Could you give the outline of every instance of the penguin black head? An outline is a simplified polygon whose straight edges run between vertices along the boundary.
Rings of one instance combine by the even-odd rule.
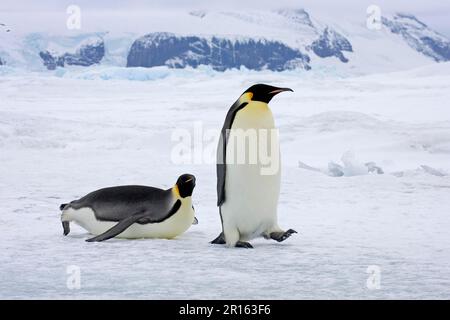
[[[251,101],[258,101],[266,103],[269,103],[272,98],[279,93],[283,92],[284,91],[289,91],[293,92],[293,90],[289,88],[284,88],[272,86],[264,84],[257,84],[248,88],[243,94],[248,94],[249,97]]]
[[[176,187],[177,187],[181,198],[183,198],[188,197],[192,195],[196,180],[194,175],[188,174],[182,174],[178,179],[176,183]]]

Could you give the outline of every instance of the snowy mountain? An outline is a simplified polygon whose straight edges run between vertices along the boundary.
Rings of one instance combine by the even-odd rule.
[[[98,24],[82,31],[62,30],[59,34],[53,31],[14,32],[14,22],[3,26],[0,33],[0,63],[13,67],[39,71],[75,66],[87,67],[95,65],[114,67],[140,67],[149,68],[160,66],[179,68],[206,66],[217,71],[244,68],[251,70],[331,70],[339,74],[361,74],[408,69],[436,62],[448,61],[450,57],[450,41],[430,28],[416,17],[406,14],[398,14],[382,17],[382,30],[368,30],[364,19],[352,21],[334,20],[319,14],[314,16],[304,9],[270,11],[198,11],[170,13],[150,12],[142,16],[143,22],[136,18],[136,25],[123,27],[118,22],[106,16],[105,21],[99,19]]]
[[[328,57],[334,56],[338,58],[341,62],[346,63],[348,62],[348,59],[344,56],[343,51],[353,52],[351,43],[344,37],[338,33],[328,27],[326,27],[322,35],[316,40],[311,44],[311,48],[316,55],[323,58]]]
[[[310,16],[304,9],[300,9],[292,10],[282,9],[284,10],[278,10],[277,13],[278,14],[286,18],[287,21],[295,25],[301,25],[308,26],[312,28],[315,28]]]
[[[382,20],[383,24],[390,29],[393,33],[398,34],[405,40],[407,44],[417,51],[432,58],[436,61],[450,61],[450,42],[447,38],[432,30],[425,24],[412,15],[404,14],[397,14],[391,19],[383,17]]]
[[[224,38],[213,37],[209,39],[195,36],[179,36],[169,33],[152,33],[138,39],[132,45],[127,58],[127,67],[150,67],[166,65],[172,68],[183,68],[187,66],[195,68],[201,65],[210,65],[214,70],[221,71],[234,68],[238,69],[243,66],[251,70],[261,70],[266,69],[274,71],[280,71],[297,68],[310,69],[309,63],[310,59],[308,55],[304,54],[299,50],[288,46],[280,42],[261,39],[248,39],[232,40]]]

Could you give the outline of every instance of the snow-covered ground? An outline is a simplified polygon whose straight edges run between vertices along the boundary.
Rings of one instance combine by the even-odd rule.
[[[148,81],[116,80],[124,75],[119,70],[109,70],[109,81],[102,80],[102,70],[89,77],[75,71],[58,77],[35,74],[5,74],[0,80],[0,298],[144,298],[209,299],[388,298],[450,298],[450,109],[450,66],[447,62],[404,72],[345,78],[331,77],[301,73],[238,72],[212,73],[189,71],[158,72]],[[170,135],[178,128],[194,131],[195,124],[206,130],[218,130],[229,107],[244,89],[257,81],[291,87],[295,92],[278,96],[271,104],[280,133],[283,162],[279,220],[282,227],[299,231],[282,244],[261,239],[253,241],[254,250],[230,249],[208,244],[220,232],[220,221],[216,205],[214,162],[178,165],[171,156],[174,145]],[[187,172],[197,175],[197,185],[193,197],[199,223],[175,240],[112,240],[100,243],[85,243],[88,233],[74,225],[69,236],[63,237],[58,206],[101,187],[126,184],[143,184],[169,188],[179,175]],[[67,289],[67,266],[79,266],[81,273],[81,289]],[[368,266],[380,267],[381,287],[373,291],[366,286]],[[332,177],[326,174],[330,162],[341,165],[346,174],[342,177]],[[363,174],[366,162],[374,162],[385,174]],[[133,69],[124,77],[141,79],[144,71]],[[323,171],[305,170],[299,162]]]

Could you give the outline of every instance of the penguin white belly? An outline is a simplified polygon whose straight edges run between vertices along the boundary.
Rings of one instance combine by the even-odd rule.
[[[126,238],[130,239],[143,238],[160,238],[171,239],[185,232],[192,224],[194,220],[195,214],[190,200],[183,200],[181,206],[177,212],[167,219],[159,223],[150,223],[144,224],[134,223],[116,237],[117,238]],[[98,235],[103,233],[115,226],[119,222],[107,221],[100,221],[96,219],[94,212],[91,208],[86,207],[75,210],[77,209],[70,208],[64,211],[62,216],[64,221],[73,221],[85,229],[90,233],[94,235]]]
[[[277,170],[270,174],[261,174],[267,166],[262,164],[259,158],[256,164],[249,163],[249,154],[246,155],[246,162],[242,164],[237,163],[235,155],[239,151],[227,144],[226,157],[227,161],[225,182],[226,198],[221,207],[224,229],[236,227],[239,234],[239,240],[246,241],[272,230],[277,229],[277,207],[280,188],[280,157],[278,145],[278,136],[271,136],[270,130],[275,128],[273,117],[267,104],[259,102],[250,102],[248,106],[238,112],[233,122],[232,129],[255,129],[257,134],[258,152],[259,150],[259,141],[262,137],[259,130],[266,131],[268,139],[277,139],[270,144],[276,148],[270,151],[277,162]],[[245,147],[245,153],[252,152],[252,146],[249,142]]]

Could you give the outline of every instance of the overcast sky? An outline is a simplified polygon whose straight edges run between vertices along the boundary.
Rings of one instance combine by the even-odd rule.
[[[172,10],[181,9],[191,10],[204,9],[219,10],[224,9],[243,10],[251,8],[260,10],[282,8],[303,8],[312,10],[332,12],[334,16],[338,16],[344,19],[352,15],[364,13],[367,7],[372,4],[378,5],[384,13],[403,12],[412,13],[435,30],[450,37],[450,0],[383,0],[379,1],[369,0],[340,0],[336,1],[328,0],[230,0],[222,1],[206,0],[192,0],[188,1],[178,0],[155,0],[151,1],[135,0],[120,1],[116,0],[42,0],[38,1],[30,0],[0,0],[0,13],[5,14],[12,11],[57,11],[64,10],[70,4],[78,5],[85,10],[110,10],[122,12],[126,10],[139,10],[154,8],[159,8]]]

